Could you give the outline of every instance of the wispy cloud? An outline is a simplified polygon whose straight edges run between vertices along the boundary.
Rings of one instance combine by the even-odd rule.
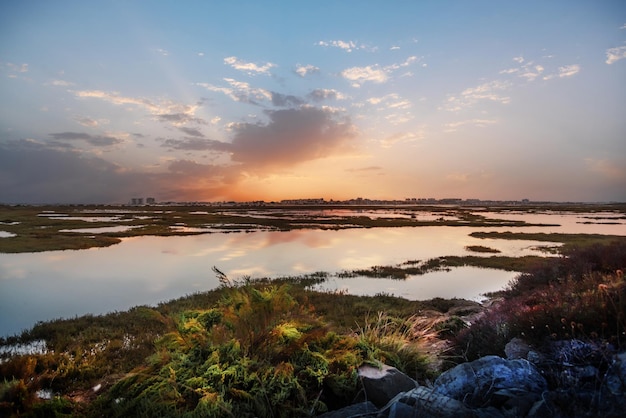
[[[72,86],[75,84],[64,80],[56,79],[51,82],[51,85],[56,86],[67,87]]]
[[[387,81],[392,72],[402,68],[405,68],[421,60],[415,56],[411,56],[401,63],[395,63],[384,67],[377,64],[360,67],[353,67],[346,69],[341,72],[342,77],[352,82],[352,86],[358,88],[365,82],[383,83]]]
[[[389,148],[398,143],[406,143],[415,142],[424,139],[425,135],[423,131],[419,131],[415,132],[398,132],[390,135],[386,137],[379,141],[380,145],[384,148]]]
[[[527,65],[523,66],[518,76],[524,78],[529,81],[534,81],[538,77],[545,71],[544,67],[540,65],[536,65],[532,66],[532,62]]]
[[[580,65],[576,64],[572,65],[568,65],[560,67],[559,68],[558,76],[561,78],[568,77],[570,77],[576,74],[580,71]]]
[[[171,139],[171,138],[163,140],[161,146],[167,148],[176,150],[197,151],[227,151],[229,144],[210,139],[195,137],[187,137],[183,139]]]
[[[474,87],[463,90],[459,95],[448,97],[447,101],[444,106],[444,109],[451,111],[456,111],[470,107],[482,101],[491,101],[503,104],[507,104],[510,103],[510,97],[501,94],[501,92],[508,90],[511,86],[510,82],[499,80],[494,80]]]
[[[329,41],[320,41],[316,44],[319,46],[326,47],[332,47],[341,49],[347,52],[351,52],[355,50],[368,49],[365,45],[362,44],[360,45],[355,42],[350,40],[346,41],[340,40],[333,40]],[[375,49],[374,47],[369,49]]]
[[[245,72],[250,75],[263,74],[270,74],[270,69],[276,67],[276,64],[268,62],[260,65],[255,63],[250,62],[246,62],[234,56],[224,58],[224,63],[229,65],[233,68],[237,70]]]
[[[411,102],[407,100],[402,98],[396,93],[392,93],[381,97],[372,97],[366,100],[366,102],[372,105],[380,105],[387,109],[406,109],[412,106]]]
[[[200,105],[196,104],[191,105],[175,102],[170,100],[162,99],[153,100],[144,98],[138,98],[123,96],[116,92],[109,92],[98,90],[85,90],[81,91],[74,91],[72,92],[76,97],[98,99],[116,105],[130,105],[142,108],[151,114],[157,120],[164,122],[170,123],[175,126],[179,126],[188,123],[196,123],[205,124],[206,122],[200,118],[195,117],[195,113]]]
[[[497,121],[492,119],[469,119],[471,120],[466,120],[448,123],[444,125],[444,132],[453,132],[457,131],[459,127],[465,126],[469,126],[468,125],[482,128],[491,125],[497,124]]]
[[[352,81],[354,87],[358,87],[364,82],[369,81],[377,83],[383,83],[387,81],[388,77],[387,72],[378,65],[373,66],[357,67],[352,67],[342,71],[341,75],[346,79]]]
[[[307,94],[307,98],[315,102],[319,102],[325,100],[343,100],[348,98],[340,92],[336,90],[332,89],[316,89]]]
[[[611,48],[606,50],[606,54],[607,58],[605,62],[610,65],[616,62],[625,58],[626,58],[626,46],[621,46],[619,47]]]
[[[293,71],[301,77],[305,77],[308,75],[312,74],[316,74],[320,72],[320,70],[318,67],[311,65],[302,65],[298,64],[295,70]]]
[[[82,140],[94,146],[103,147],[115,145],[123,142],[123,139],[116,137],[108,135],[91,135],[86,133],[76,132],[63,132],[59,133],[54,133],[48,134],[52,137],[57,140],[70,140],[68,141]]]
[[[101,124],[108,124],[110,120],[104,119],[96,120],[91,118],[79,116],[75,116],[73,119],[82,126],[91,127],[93,128],[98,126]]]
[[[8,62],[10,63],[6,63],[6,65],[11,71],[19,73],[25,73],[29,71],[29,65],[25,63],[21,64],[16,64],[12,63]]]
[[[234,101],[258,105],[260,101],[272,101],[272,93],[269,91],[264,89],[251,87],[249,83],[235,80],[231,78],[226,78],[224,79],[231,87],[223,87],[217,86],[207,83],[195,83],[199,86],[211,91],[223,93]]]

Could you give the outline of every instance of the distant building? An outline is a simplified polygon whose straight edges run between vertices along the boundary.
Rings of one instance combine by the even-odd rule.
[[[131,205],[143,205],[144,203],[144,199],[142,198],[132,198],[131,201]]]
[[[152,197],[147,197],[146,200],[146,204],[151,205],[157,204],[156,203],[156,199]]]

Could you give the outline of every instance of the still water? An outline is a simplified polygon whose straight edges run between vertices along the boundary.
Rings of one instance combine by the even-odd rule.
[[[90,313],[99,314],[144,304],[151,305],[187,294],[213,289],[219,284],[211,269],[215,265],[231,278],[292,276],[322,271],[332,273],[381,265],[394,265],[410,260],[422,260],[445,255],[468,255],[467,245],[482,245],[500,250],[502,256],[545,255],[536,247],[554,245],[546,242],[480,239],[470,237],[469,233],[477,231],[564,232],[581,232],[626,235],[626,223],[610,224],[583,224],[579,214],[527,215],[511,213],[511,219],[526,219],[530,222],[537,222],[525,216],[542,216],[542,222],[561,223],[561,227],[491,228],[451,227],[441,226],[429,227],[328,230],[260,231],[249,233],[218,233],[180,237],[141,237],[124,239],[122,243],[111,247],[72,251],[53,251],[40,253],[0,254],[0,337],[17,333],[39,321]],[[402,280],[375,279],[360,277],[345,279],[332,277],[319,288],[331,291],[345,291],[352,294],[366,294],[387,293],[411,299],[427,299],[435,297],[457,297],[479,300],[482,293],[502,289],[517,273],[465,267],[446,272],[435,272]]]

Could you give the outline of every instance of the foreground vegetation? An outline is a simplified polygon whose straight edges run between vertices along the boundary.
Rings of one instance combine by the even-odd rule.
[[[394,365],[421,383],[433,378],[444,368],[489,354],[504,355],[504,346],[511,338],[520,336],[536,346],[560,339],[585,339],[617,351],[626,349],[626,285],[622,272],[626,264],[626,243],[623,239],[564,250],[563,256],[546,258],[526,270],[486,309],[473,302],[453,300],[410,301],[385,295],[366,297],[309,291],[306,287],[325,279],[324,273],[299,278],[233,282],[215,268],[223,286],[213,291],[196,294],[154,307],[138,307],[126,312],[40,323],[27,333],[1,341],[3,347],[45,340],[46,350],[28,354],[4,354],[0,367],[0,414],[6,416],[250,416],[269,417],[314,415],[349,403],[360,391],[356,370],[362,363]],[[50,399],[40,400],[42,388],[50,392]],[[466,319],[473,318],[468,328]]]

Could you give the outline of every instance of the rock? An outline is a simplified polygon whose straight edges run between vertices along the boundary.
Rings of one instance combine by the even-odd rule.
[[[368,401],[355,404],[336,410],[327,412],[317,417],[322,418],[342,418],[354,416],[360,416],[369,415],[373,416],[379,411],[377,407],[371,402]]]
[[[504,351],[506,355],[508,360],[521,359],[527,359],[527,356],[531,348],[525,341],[519,338],[513,338],[505,345]]]
[[[506,360],[497,356],[487,356],[469,363],[463,363],[443,373],[437,380],[433,389],[434,393],[446,396],[461,401],[466,405],[474,408],[490,406],[498,407],[505,403],[508,399],[522,396],[533,395],[538,398],[547,387],[546,381],[530,362],[524,359]]]
[[[626,392],[626,351],[617,355],[606,374],[605,379],[606,387],[611,394],[617,396],[623,396]]]
[[[380,368],[368,365],[363,365],[358,370],[358,374],[366,394],[366,400],[372,401],[376,406],[381,407],[385,405],[399,393],[408,391],[417,387],[417,382],[395,368],[390,366],[384,365]]]
[[[402,393],[388,403],[385,407],[381,408],[378,418],[409,418],[418,417],[441,418],[453,417],[458,418],[466,418],[475,417],[474,413],[461,402],[446,396],[433,393],[432,389],[421,386],[419,386],[409,391]]]

